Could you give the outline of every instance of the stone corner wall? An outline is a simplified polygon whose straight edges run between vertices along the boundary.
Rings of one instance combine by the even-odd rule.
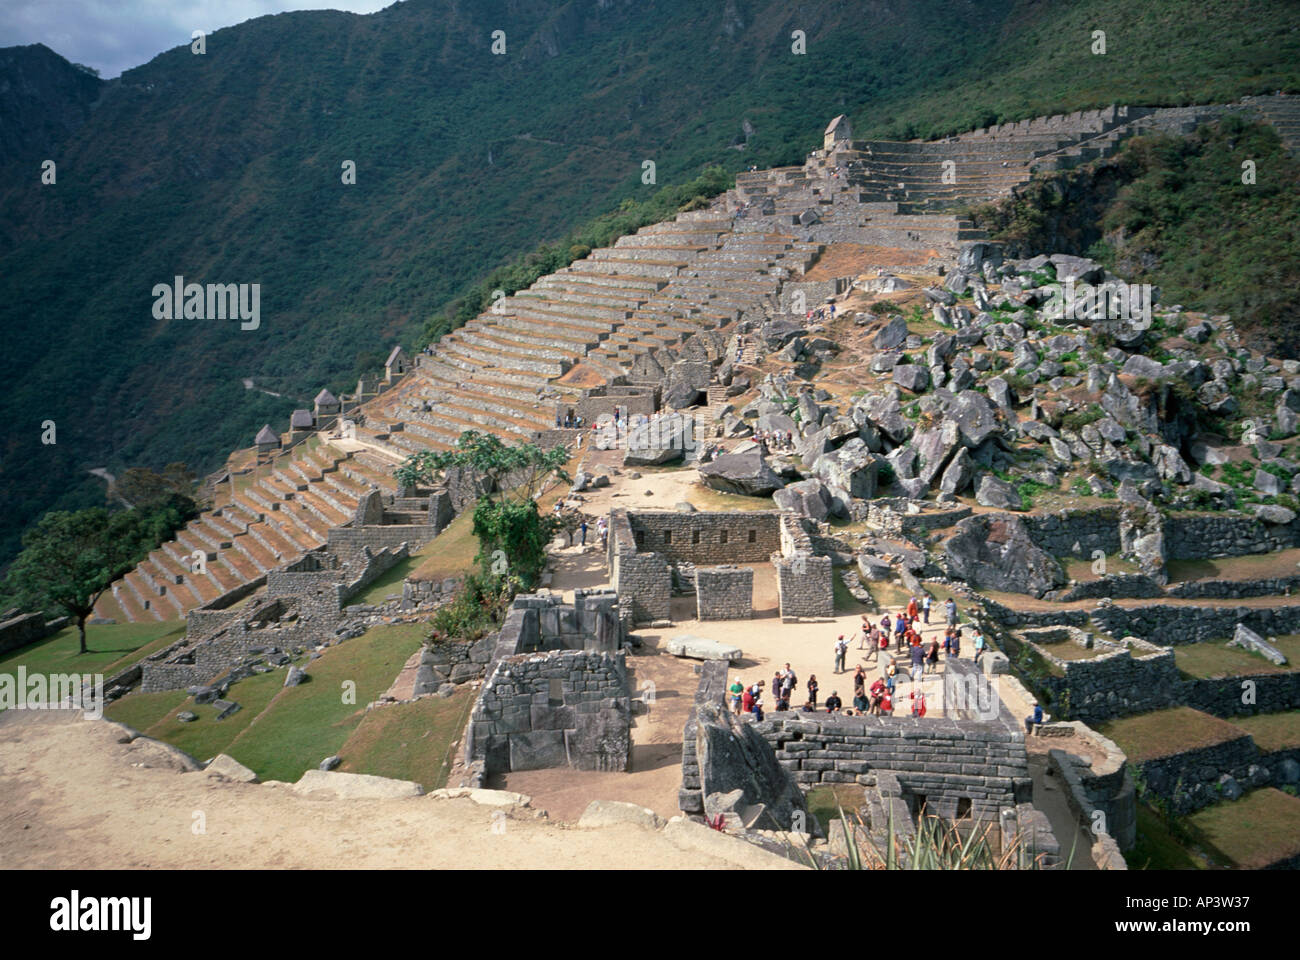
[[[753,618],[753,570],[749,568],[725,565],[713,567],[695,567],[698,620],[728,620]]]

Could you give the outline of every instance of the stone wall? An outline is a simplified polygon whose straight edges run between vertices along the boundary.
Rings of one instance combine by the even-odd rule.
[[[780,549],[780,513],[776,511],[700,512],[687,513],[672,511],[638,511],[625,513],[638,551],[659,553],[673,561],[685,561],[699,565],[758,562],[767,561],[773,552]]]
[[[1068,510],[1042,515],[1026,515],[1018,514],[1035,546],[1056,557],[1075,556],[1090,558],[1097,549],[1106,554],[1114,554],[1120,551],[1119,512],[1117,506],[1089,510]],[[1079,550],[1074,550],[1077,542]]]
[[[1241,737],[1206,747],[1144,761],[1139,766],[1148,789],[1169,802],[1177,814],[1190,813],[1217,802],[1234,791],[1267,785],[1271,779],[1271,772],[1260,764],[1260,753],[1252,738],[1244,732]]]
[[[1091,619],[1098,627],[1116,637],[1137,636],[1162,646],[1197,642],[1231,637],[1239,621],[1262,636],[1281,636],[1300,632],[1300,604],[1267,608],[1257,607],[1206,607],[1159,605],[1154,604],[1131,608],[1102,604],[1090,612]]]
[[[607,560],[611,584],[631,611],[631,619],[638,623],[669,619],[671,602],[671,572],[663,555],[653,552],[641,553],[635,540],[626,510],[614,510],[610,513]]]
[[[561,403],[557,408],[561,416],[571,411],[582,417],[585,424],[595,424],[601,416],[612,417],[617,409],[621,421],[629,417],[643,416],[648,417],[658,410],[657,390],[648,387],[634,386],[610,386],[583,391],[584,395],[577,404]]]
[[[791,514],[783,514],[780,518],[780,555],[771,557],[776,570],[780,613],[784,621],[800,618],[827,618],[834,616],[833,562],[830,557],[814,555],[813,539],[805,531],[799,518]]]
[[[14,617],[0,623],[0,653],[6,653],[42,639],[48,634],[43,613],[37,612]]]
[[[971,515],[973,509],[966,507],[949,510],[937,510],[923,501],[911,501],[904,498],[878,498],[868,501],[867,524],[887,537],[915,538],[935,529],[950,526]],[[908,512],[913,507],[917,508],[917,513]]]
[[[776,570],[780,613],[783,619],[810,618],[822,619],[834,616],[833,564],[829,557],[809,555],[776,558],[772,561]]]
[[[697,601],[697,615],[699,620],[728,620],[753,618],[753,569],[724,564],[716,567],[696,567],[695,574]]]
[[[977,820],[997,820],[1001,809],[1029,799],[1031,786],[1023,736],[999,721],[979,723],[927,717],[845,717],[840,715],[785,713],[771,715],[755,727],[775,749],[777,758],[804,788],[829,783],[871,783],[875,769],[891,770],[915,808],[922,804],[941,817],[954,820],[968,811]]]
[[[997,820],[1001,810],[1029,800],[1032,789],[1023,735],[1003,719],[981,722],[941,718],[853,717],[826,714],[778,713],[752,726],[772,747],[779,762],[804,789],[828,783],[857,783],[874,786],[877,771],[891,771],[909,800],[951,820],[969,811],[976,819]],[[728,664],[720,661],[702,663],[694,708],[683,733],[683,778],[678,807],[688,814],[703,812],[702,778],[695,746],[700,705],[723,706]]]
[[[432,525],[382,524],[357,527],[337,527],[329,529],[327,537],[327,550],[341,556],[357,553],[368,547],[373,553],[385,548],[394,549],[405,542],[411,550],[417,550],[435,537],[439,531]]]
[[[1069,718],[1095,724],[1115,717],[1161,709],[1179,703],[1183,685],[1172,650],[1129,636],[1121,644],[1094,637],[1076,628],[1067,628],[1024,634],[1027,644],[1060,672],[1062,676],[1048,675],[1039,679],[1039,685],[1050,692],[1053,710],[1060,712],[1067,689],[1069,696]],[[1085,647],[1090,644],[1101,652],[1088,659],[1068,659],[1055,657],[1053,649],[1062,643]]]
[[[626,771],[630,750],[630,704],[624,654],[570,650],[545,654],[523,654],[500,659],[484,686],[472,713],[467,758],[480,764],[484,774],[567,766],[582,770]]]
[[[1217,515],[1171,515],[1164,519],[1164,536],[1167,559],[1199,559],[1271,552],[1300,546],[1300,518],[1288,524],[1269,524],[1251,517],[1236,517]]]
[[[694,702],[683,731],[682,767],[682,781],[678,796],[679,809],[689,815],[701,815],[705,812],[697,746],[697,740],[700,706],[706,704],[715,707],[724,707],[729,666],[729,661],[706,661],[697,667],[700,679],[694,695]]]

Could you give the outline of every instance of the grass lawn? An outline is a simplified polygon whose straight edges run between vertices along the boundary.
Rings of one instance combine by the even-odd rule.
[[[0,658],[0,672],[15,675],[19,666],[25,666],[28,674],[79,673],[103,673],[106,679],[127,666],[181,638],[187,628],[183,620],[87,626],[87,651],[86,655],[79,654],[79,634],[74,624],[41,641],[24,647]]]
[[[190,699],[184,690],[174,690],[146,693],[136,690],[108,705],[105,710],[105,716],[109,719],[123,723],[139,731],[143,732],[173,711],[179,711],[183,703]]]
[[[1171,583],[1199,580],[1245,580],[1289,577],[1300,574],[1300,547],[1264,554],[1253,554],[1234,557],[1188,560],[1172,560],[1167,562],[1167,570]]]
[[[473,520],[473,509],[468,509],[457,517],[421,552],[423,559],[408,575],[414,579],[425,581],[462,576],[472,568],[480,544],[472,532]]]
[[[287,669],[282,668],[241,680],[231,687],[227,699],[240,703],[241,709],[223,720],[216,720],[218,711],[210,704],[197,704],[187,697],[178,705],[169,708],[147,729],[139,728],[147,735],[174,745],[203,762],[227,750],[232,741],[248,727],[270,704],[283,687]],[[176,714],[183,710],[195,713],[200,719],[187,723],[176,720]]]
[[[1227,646],[1228,640],[1208,641],[1174,646],[1175,661],[1179,670],[1190,677],[1203,678],[1294,672],[1300,662],[1300,634],[1276,638],[1276,646],[1287,657],[1288,663],[1284,666],[1277,666],[1259,654],[1244,649]]]
[[[1206,865],[1199,859],[1191,855],[1178,840],[1173,837],[1162,820],[1144,804],[1137,803],[1137,818],[1136,842],[1133,848],[1123,854],[1130,870],[1183,870],[1206,869]]]
[[[409,657],[419,648],[427,628],[422,623],[384,625],[373,628],[364,635],[327,650],[307,667],[311,680],[299,686],[280,690],[261,714],[253,718],[225,749],[227,753],[255,771],[264,780],[296,781],[305,770],[316,767],[324,757],[336,754],[364,718],[366,705],[385,693]],[[239,702],[245,680],[231,688],[231,697]],[[355,696],[344,702],[345,683],[354,685]]]
[[[868,608],[853,596],[837,574],[833,573],[832,577],[834,600],[834,609],[836,614],[862,614],[868,612]]]
[[[1058,659],[1066,661],[1076,661],[1087,660],[1113,651],[1100,647],[1086,648],[1069,640],[1048,644],[1040,644],[1045,651]]]
[[[368,712],[338,753],[343,761],[338,769],[344,772],[368,774],[418,782],[428,790],[444,787],[453,756],[453,747],[463,731],[474,702],[474,695],[469,689],[461,689],[451,698],[426,697],[412,703],[395,704]]]
[[[443,552],[442,542],[448,531],[444,530],[443,534],[431,540],[418,550],[398,562],[382,574],[366,588],[346,601],[348,605],[355,604],[381,605],[390,594],[401,595],[403,581],[414,573],[431,558],[436,557]]]
[[[1098,731],[1118,744],[1132,762],[1136,763],[1221,743],[1240,737],[1243,730],[1226,721],[1187,707],[1176,707],[1112,720],[1100,726]]]
[[[1259,869],[1277,860],[1300,853],[1300,800],[1274,788],[1261,788],[1245,794],[1235,801],[1223,801],[1196,812],[1186,819],[1204,845],[1230,864],[1241,869]]]
[[[840,808],[850,821],[854,820],[860,807],[865,803],[865,791],[861,785],[851,784],[817,786],[806,794],[806,800],[809,810],[822,826],[823,832],[828,831],[830,820],[840,818]]]
[[[1300,710],[1290,710],[1273,713],[1264,713],[1234,718],[1231,723],[1250,734],[1263,753],[1300,748]]]

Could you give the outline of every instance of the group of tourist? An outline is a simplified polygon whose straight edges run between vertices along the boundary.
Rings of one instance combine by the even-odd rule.
[[[829,301],[828,303],[815,309],[808,309],[806,316],[806,323],[810,325],[815,322],[820,323],[834,318],[836,309],[834,301]]]
[[[581,429],[584,421],[582,417],[570,411],[562,416],[558,411],[556,415],[556,429]]]
[[[912,716],[924,716],[926,711],[925,696],[918,685],[924,675],[937,673],[940,651],[950,660],[960,658],[963,630],[958,625],[958,609],[951,597],[944,603],[945,627],[942,639],[932,638],[927,644],[920,634],[929,623],[934,604],[933,598],[927,595],[921,598],[912,597],[904,609],[892,615],[887,611],[878,624],[864,613],[857,647],[868,651],[863,660],[875,660],[880,666],[880,676],[869,685],[867,670],[859,663],[853,675],[854,693],[851,706],[846,708],[837,691],[833,691],[820,709],[832,714],[889,716],[894,714],[898,667],[893,656],[885,656],[893,639],[897,654],[908,654],[909,674],[913,687],[909,693]],[[737,676],[729,688],[732,708],[737,715],[747,714],[762,720],[764,680],[747,686]],[[788,662],[784,669],[776,671],[771,686],[776,712],[791,711],[791,698],[797,687],[797,678]],[[852,641],[841,633],[833,649],[835,675],[847,672],[846,660]],[[815,676],[810,676],[806,684],[807,698],[799,712],[818,712],[819,685]],[[978,664],[987,647],[979,628],[973,628],[974,658]]]
[[[765,456],[770,450],[782,451],[794,451],[794,435],[791,431],[769,430],[756,430],[753,435],[754,441],[758,443]]]

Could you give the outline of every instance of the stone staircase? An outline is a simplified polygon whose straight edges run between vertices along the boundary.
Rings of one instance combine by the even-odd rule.
[[[262,579],[268,570],[299,559],[304,552],[326,543],[329,529],[350,521],[362,496],[373,488],[395,493],[392,465],[369,453],[344,453],[324,443],[301,445],[244,475],[233,476],[217,496],[216,506],[189,523],[111,587],[111,603],[106,596],[96,608],[97,615],[134,621],[181,619],[190,610]]]

